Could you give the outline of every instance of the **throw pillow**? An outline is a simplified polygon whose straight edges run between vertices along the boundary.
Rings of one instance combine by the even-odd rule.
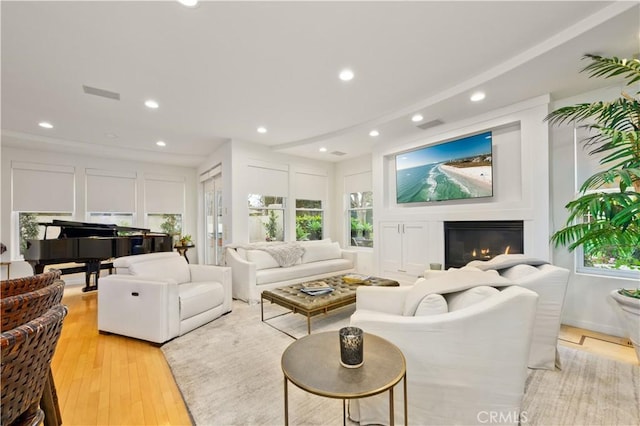
[[[339,244],[336,242],[331,242],[333,243],[328,243],[308,245],[304,247],[305,251],[302,257],[302,263],[307,263],[325,260],[341,258],[342,254]]]
[[[450,312],[465,308],[480,302],[500,292],[496,288],[488,286],[478,286],[464,291],[448,294],[446,298],[447,300]]]
[[[256,264],[256,270],[268,269],[273,268],[278,268],[279,264],[270,254],[263,250],[246,250],[246,255],[248,261]]]
[[[448,312],[448,306],[446,300],[442,295],[438,294],[429,294],[423,298],[416,309],[415,316],[428,316],[442,314]]]

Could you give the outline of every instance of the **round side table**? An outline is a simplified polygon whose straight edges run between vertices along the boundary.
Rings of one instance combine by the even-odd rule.
[[[361,367],[351,369],[340,366],[339,336],[337,331],[312,334],[304,337],[291,344],[282,355],[281,363],[284,376],[284,399],[285,425],[288,425],[288,382],[290,381],[301,389],[316,395],[343,400],[343,424],[346,424],[346,400],[372,396],[387,391],[389,392],[390,425],[394,425],[394,402],[393,387],[403,379],[404,403],[404,419],[407,426],[407,402],[406,361],[400,349],[388,341],[372,334],[364,333],[364,363]]]

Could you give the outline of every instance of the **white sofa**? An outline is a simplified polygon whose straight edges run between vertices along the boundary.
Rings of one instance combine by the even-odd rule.
[[[557,354],[557,341],[561,324],[561,315],[569,277],[569,270],[564,268],[549,264],[545,261],[520,254],[501,254],[488,261],[471,261],[464,269],[474,268],[486,271],[491,270],[496,271],[503,277],[507,278],[516,285],[532,290],[538,294],[539,298],[534,326],[529,364],[529,368],[554,370],[556,367],[560,367],[560,361]],[[433,271],[425,271],[425,278],[439,275]]]
[[[464,290],[465,286],[461,280],[452,287],[453,293],[433,293],[444,289],[440,280],[418,280],[413,286],[391,287],[361,287],[357,289],[356,310],[351,319],[350,324],[390,341],[401,349],[406,358],[407,374],[409,424],[424,425],[475,424],[487,423],[491,416],[500,416],[500,424],[518,424],[527,373],[527,362],[538,295],[519,286],[493,287],[509,284],[507,280],[494,273],[490,281],[466,281],[477,286]],[[388,424],[389,410],[387,393],[350,402],[350,417],[361,424]],[[395,412],[397,425],[403,423],[403,392],[395,392]],[[458,275],[465,279],[466,272]]]
[[[184,257],[175,252],[164,252],[122,257],[114,260],[116,274],[101,278],[98,294],[98,331],[113,333],[161,344],[175,337],[180,336],[231,311],[232,305],[231,271],[228,267],[188,264]]]
[[[355,271],[357,264],[357,252],[341,249],[338,243],[325,239],[314,241],[303,241],[293,245],[299,245],[303,250],[301,255],[292,266],[283,267],[267,252],[263,250],[264,243],[227,247],[226,254],[226,265],[232,268],[233,284],[233,298],[243,300],[250,303],[259,303],[262,291],[326,277]]]

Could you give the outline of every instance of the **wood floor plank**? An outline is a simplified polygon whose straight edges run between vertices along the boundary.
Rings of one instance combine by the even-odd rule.
[[[82,293],[79,286],[66,287],[63,302],[70,310],[64,321],[62,333],[52,363],[52,368],[64,425],[155,425],[160,424],[191,425],[186,407],[160,348],[145,342],[120,336],[97,333],[97,292]]]

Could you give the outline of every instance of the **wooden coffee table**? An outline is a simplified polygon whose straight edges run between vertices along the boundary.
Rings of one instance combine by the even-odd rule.
[[[364,282],[356,284],[344,282],[342,278],[347,274],[343,274],[326,278],[322,278],[314,281],[323,281],[333,288],[333,292],[329,294],[312,296],[302,292],[301,289],[305,287],[307,283],[302,283],[289,286],[280,287],[272,290],[266,290],[261,293],[261,320],[265,322],[264,313],[264,304],[265,300],[291,310],[291,312],[303,314],[307,317],[307,324],[308,334],[311,334],[311,317],[322,313],[326,313],[333,310],[353,304],[356,300],[356,291],[359,286],[399,286],[398,282],[393,280],[375,277],[371,277]]]

